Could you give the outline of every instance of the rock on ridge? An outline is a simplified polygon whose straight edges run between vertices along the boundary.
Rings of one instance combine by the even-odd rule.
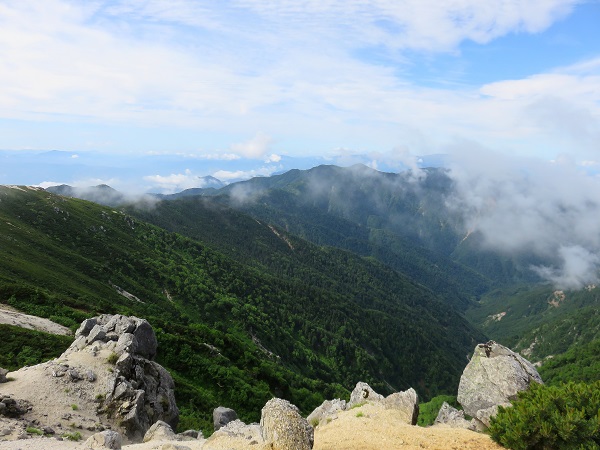
[[[153,361],[157,350],[157,340],[153,329],[145,319],[120,315],[104,315],[84,320],[76,332],[74,341],[60,358],[67,358],[75,352],[87,351],[95,355],[101,352],[109,351],[108,362],[114,364],[114,368],[106,381],[106,393],[97,412],[104,414],[116,421],[123,429],[126,436],[133,440],[139,440],[154,423],[160,420],[175,428],[178,422],[179,412],[175,402],[173,378],[161,365]]]
[[[470,361],[462,374],[458,390],[458,402],[463,406],[465,413],[475,418],[488,428],[490,422],[490,418],[496,414],[498,406],[508,406],[512,400],[516,399],[518,392],[528,389],[532,382],[543,383],[539,374],[533,365],[520,355],[492,340],[484,344],[478,344]]]
[[[376,392],[366,383],[362,382],[358,382],[351,394],[350,401],[345,409],[350,409],[363,403],[367,403],[378,404],[382,406],[386,409],[394,409],[400,411],[406,423],[412,425],[416,425],[419,411],[417,392],[412,388],[402,392],[398,392],[391,394],[386,398]]]
[[[318,407],[309,414],[307,418],[308,423],[315,427],[322,424],[324,422],[328,422],[337,418],[339,412],[344,411],[347,405],[345,400],[337,399],[332,400],[326,400]]]
[[[265,442],[271,445],[272,450],[309,450],[313,448],[314,440],[314,430],[307,420],[301,417],[299,410],[296,406],[285,400],[277,398],[273,398],[266,403],[261,412],[261,419],[260,423],[262,435]]]
[[[463,428],[468,429],[475,430],[475,425],[465,419],[464,415],[464,411],[458,410],[450,405],[444,401],[441,407],[435,420],[433,425],[445,425],[449,426],[453,428]]]

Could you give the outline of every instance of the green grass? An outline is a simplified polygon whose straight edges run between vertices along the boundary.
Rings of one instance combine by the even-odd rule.
[[[62,434],[62,437],[65,439],[72,441],[78,441],[82,439],[82,436],[80,432],[76,431],[72,432],[70,432]]]

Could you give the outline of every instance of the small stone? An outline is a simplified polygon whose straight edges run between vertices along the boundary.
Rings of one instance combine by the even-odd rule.
[[[217,431],[222,427],[235,420],[238,418],[237,413],[232,409],[220,406],[213,410],[213,422],[214,430]]]

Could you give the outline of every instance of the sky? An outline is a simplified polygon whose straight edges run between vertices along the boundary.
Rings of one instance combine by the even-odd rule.
[[[596,0],[264,0],[110,0],[1,0],[0,13],[0,150],[62,150],[76,158],[85,153],[101,155],[107,166],[136,156],[167,155],[183,160],[178,173],[166,173],[159,165],[147,177],[185,175],[185,159],[193,176],[221,174],[226,179],[274,172],[286,168],[280,158],[326,157],[335,160],[366,154],[370,166],[398,167],[408,157],[449,152],[462,141],[507,154],[551,160],[565,154],[582,164],[595,165],[600,139],[600,1]],[[0,167],[0,183],[14,182]]]

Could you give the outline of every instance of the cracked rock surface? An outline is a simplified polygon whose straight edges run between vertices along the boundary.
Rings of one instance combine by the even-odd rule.
[[[517,397],[518,392],[528,389],[532,382],[543,383],[539,374],[533,365],[520,355],[492,340],[484,344],[478,344],[470,361],[462,374],[458,390],[458,401],[463,407],[466,414],[473,417],[488,427],[490,423],[490,418],[496,414],[498,406],[506,406]]]
[[[173,379],[164,368],[152,360],[156,354],[157,340],[153,330],[147,320],[119,315],[102,315],[84,321],[76,332],[74,343],[57,359],[9,373],[12,381],[2,384],[2,393],[29,402],[34,406],[21,416],[23,421],[36,422],[41,426],[53,427],[57,435],[77,431],[85,438],[96,432],[111,429],[123,434],[126,442],[139,442],[152,424],[160,419],[175,429],[179,415],[175,400]],[[16,431],[8,435],[7,439],[17,438]]]

